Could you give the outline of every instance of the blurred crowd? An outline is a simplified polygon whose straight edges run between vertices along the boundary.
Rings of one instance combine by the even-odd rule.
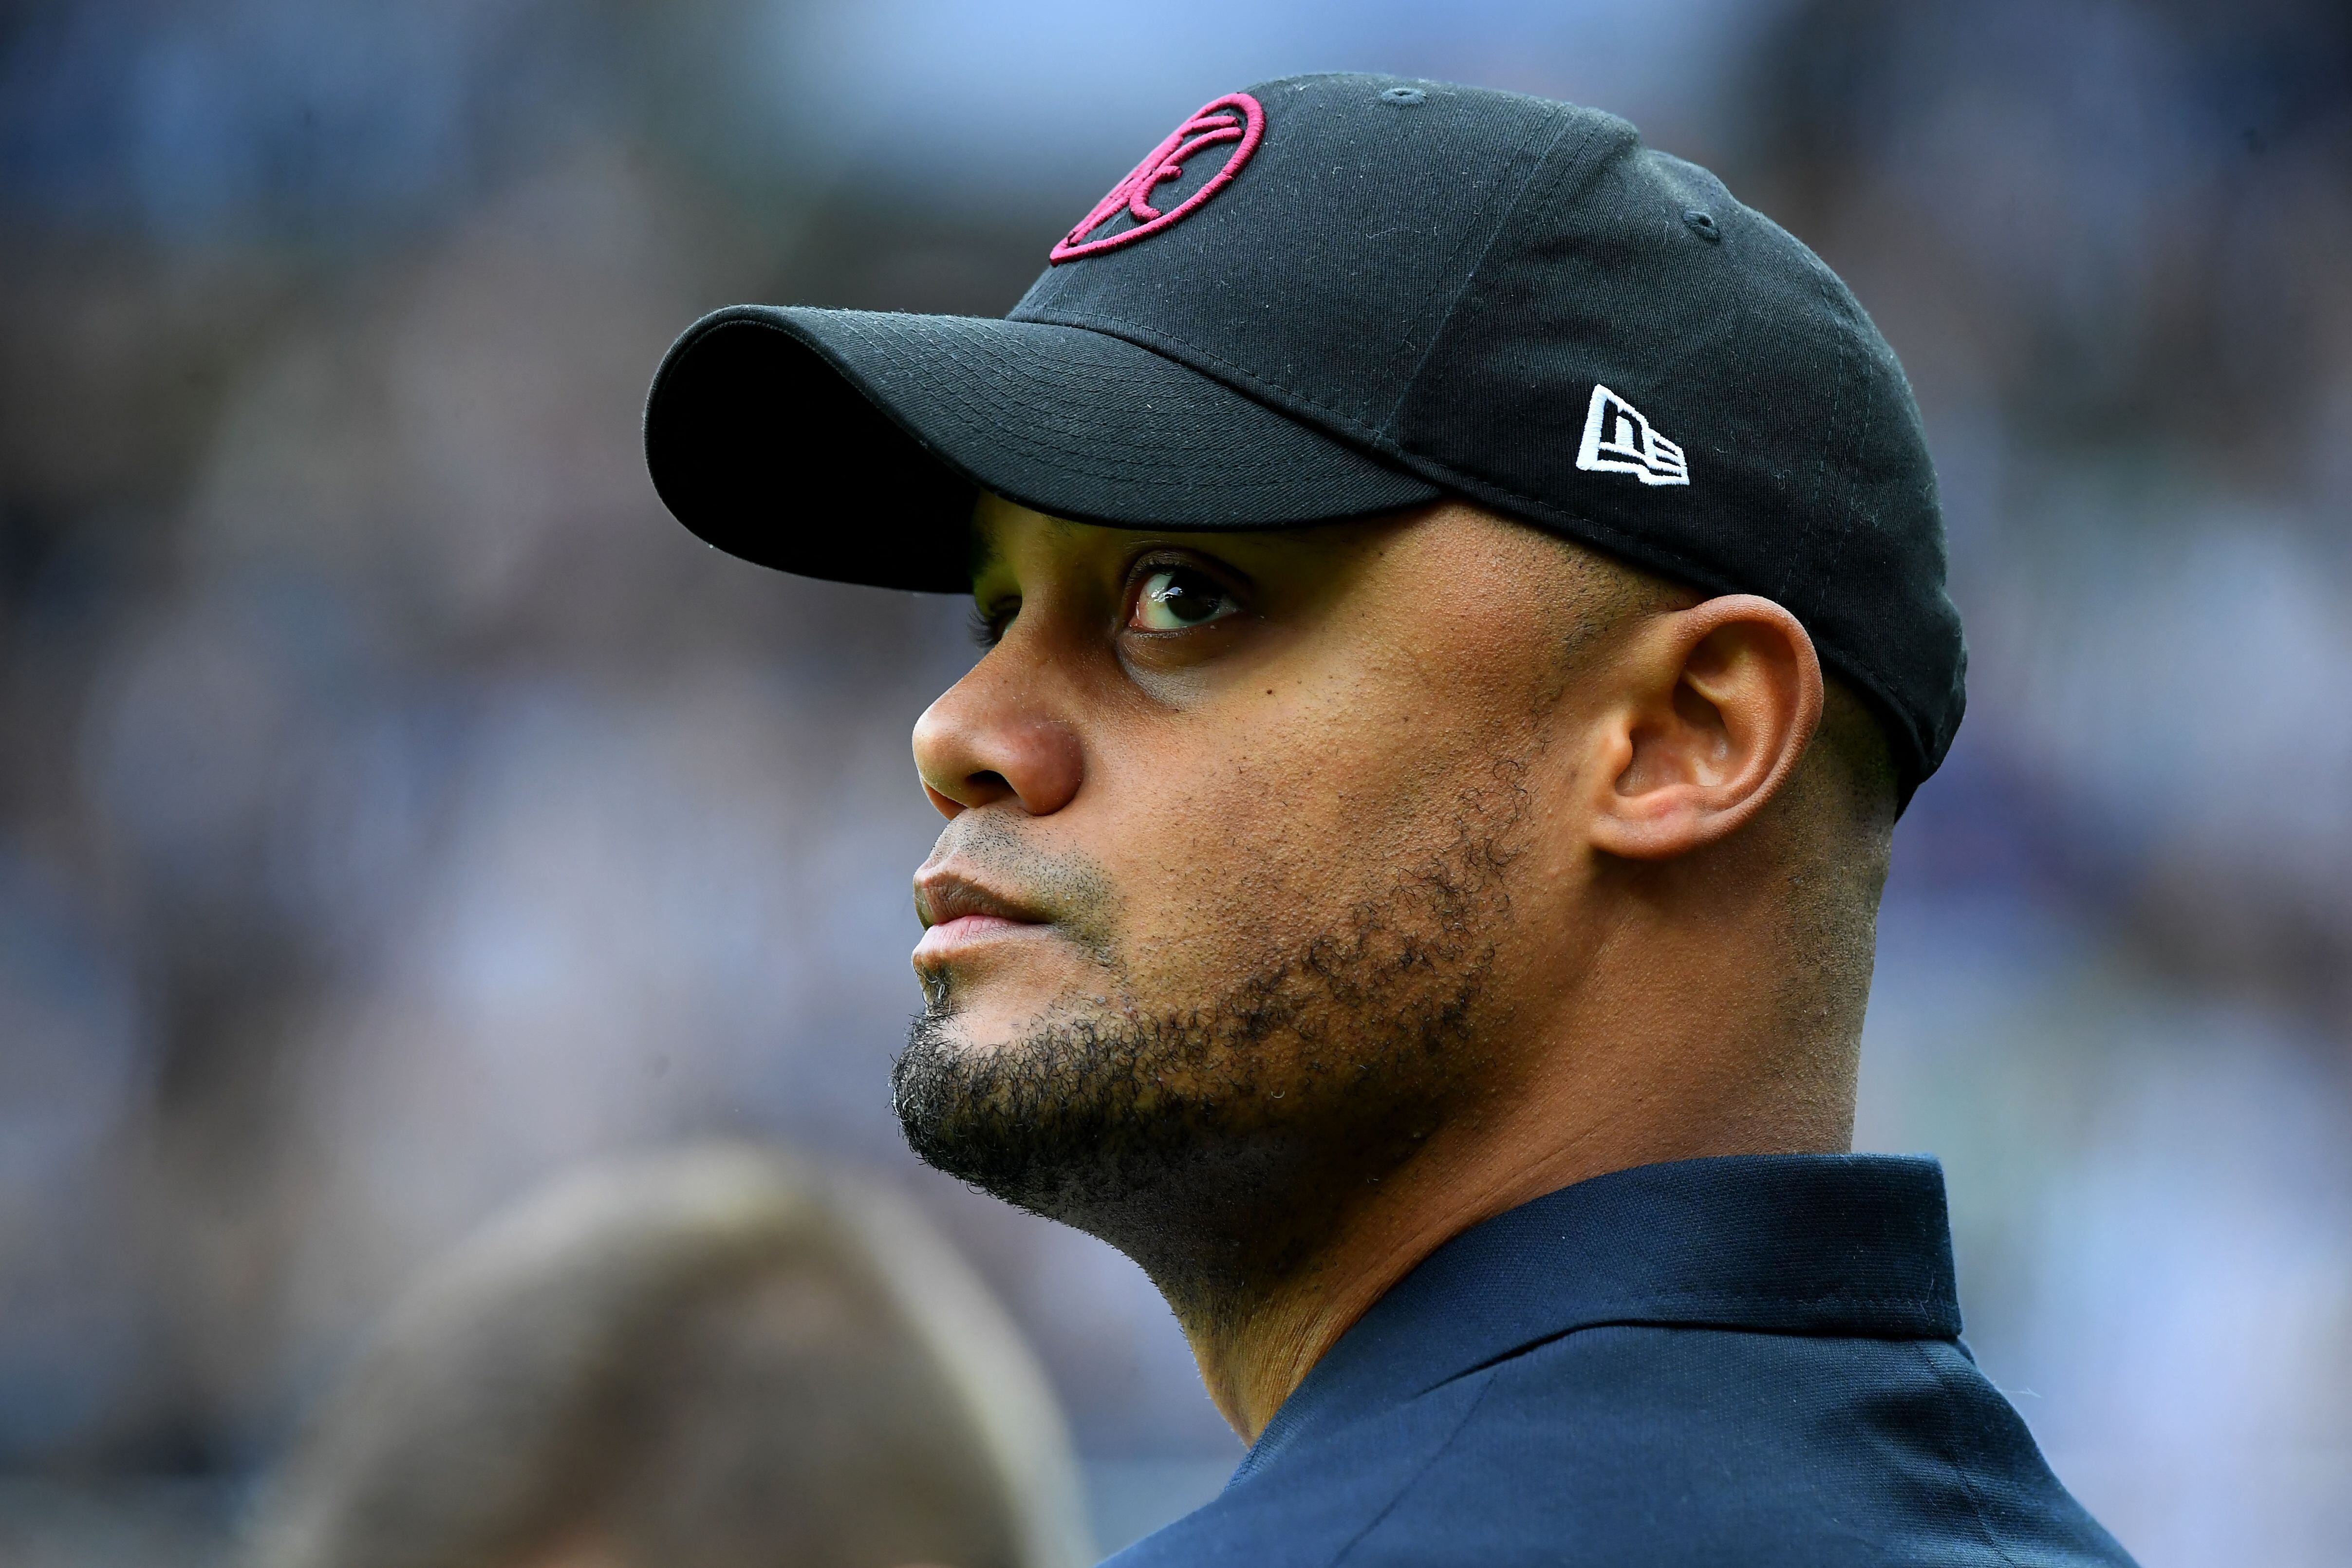
[[[932,833],[905,752],[912,716],[972,658],[961,604],[786,580],[710,553],[667,520],[643,477],[635,418],[661,349],[701,310],[743,299],[999,314],[1055,237],[1194,103],[1300,68],[1390,68],[1612,107],[1791,227],[1848,279],[1910,368],[1937,460],[1972,659],[1969,721],[1901,826],[1865,1055],[1863,1143],[1941,1153],[1950,1173],[1970,1342],[2077,1492],[2148,1565],[2337,1563],[2352,1531],[2352,17],[2337,0],[1726,0],[1266,3],[1219,21],[1071,0],[4,0],[0,52],[0,1561],[224,1563],[341,1438],[334,1391],[383,1371],[469,1276],[459,1237],[570,1169],[715,1137],[739,1141],[677,1200],[764,1181],[740,1141],[782,1145],[943,1231],[1035,1346],[1066,1415],[1096,1539],[1114,1547],[1213,1488],[1238,1455],[1149,1284],[1115,1254],[921,1173],[900,1148],[884,1078],[916,997],[906,879]],[[586,1177],[501,1223],[515,1251],[583,1203]],[[986,1437],[1055,1461],[1060,1420],[1041,1391],[1027,1437]]]

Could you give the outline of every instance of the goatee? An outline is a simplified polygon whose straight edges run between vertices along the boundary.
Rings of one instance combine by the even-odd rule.
[[[1508,910],[1496,850],[1466,833],[1453,853],[1398,879],[1379,900],[1358,906],[1342,929],[1281,953],[1197,1008],[1150,1012],[1127,995],[1053,1008],[1008,1041],[973,1042],[961,1032],[951,983],[934,986],[891,1073],[894,1104],[911,1149],[928,1163],[999,1198],[1099,1237],[1141,1264],[1189,1326],[1242,1313],[1268,1285],[1305,1268],[1339,1215],[1412,1156],[1479,1072],[1475,1037],[1480,991],[1495,952],[1486,935]]]

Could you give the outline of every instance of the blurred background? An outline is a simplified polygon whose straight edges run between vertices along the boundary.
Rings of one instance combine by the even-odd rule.
[[[1863,1146],[1939,1153],[1950,1175],[1970,1342],[2070,1484],[2150,1568],[2352,1562],[2352,13],[2337,0],[1267,0],[1206,12],[1095,0],[0,0],[0,1561],[19,1565],[221,1563],[252,1485],[419,1264],[524,1189],[582,1161],[704,1135],[782,1139],[912,1198],[978,1266],[1040,1349],[1067,1411],[1101,1544],[1115,1547],[1212,1492],[1238,1457],[1157,1296],[1121,1258],[915,1168],[887,1106],[885,1069],[915,1006],[907,879],[934,831],[906,756],[911,718],[972,658],[963,604],[785,580],[709,552],[667,519],[643,476],[635,421],[659,353],[700,311],[742,299],[1001,314],[1063,230],[1194,104],[1256,79],[1310,68],[1377,68],[1532,91],[1613,108],[1788,225],[1848,278],[1910,367],[1939,464],[1972,662],[1969,722],[1901,826],[1864,1072]]]

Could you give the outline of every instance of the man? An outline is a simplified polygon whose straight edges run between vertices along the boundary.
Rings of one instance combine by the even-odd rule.
[[[395,1307],[260,1500],[248,1559],[262,1568],[1067,1568],[1084,1561],[1074,1479],[1057,1411],[1034,1362],[982,1283],[921,1221],[874,1191],[750,1146],[717,1144],[645,1154],[573,1173],[529,1196],[431,1266]]]
[[[647,405],[647,457],[665,501],[704,539],[760,563],[837,580],[974,594],[988,652],[918,723],[916,763],[947,827],[916,880],[925,1006],[893,1081],[909,1142],[932,1164],[1125,1249],[1166,1293],[1217,1403],[1252,1449],[1221,1498],[1124,1557],[1134,1564],[2126,1563],[2051,1476],[2017,1416],[1960,1348],[1940,1173],[1932,1162],[1850,1155],[1856,1059],[1892,823],[1959,722],[1964,656],[1917,411],[1892,353],[1837,279],[1792,238],[1611,116],[1520,96],[1339,74],[1268,82],[1204,105],[1053,247],[1046,272],[1005,321],[742,307],[698,322],[665,361]]]

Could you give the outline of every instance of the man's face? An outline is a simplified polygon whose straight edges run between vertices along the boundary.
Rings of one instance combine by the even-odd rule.
[[[1578,866],[1548,853],[1539,826],[1578,719],[1574,653],[1590,606],[1570,550],[1522,527],[1454,505],[1389,520],[1263,533],[1159,534],[1067,524],[992,500],[978,517],[985,552],[974,592],[993,646],[917,725],[917,763],[949,824],[915,881],[926,932],[913,957],[929,1004],[894,1079],[901,1114],[919,1153],[1003,1196],[1107,1236],[1180,1289],[1182,1276],[1270,1267],[1295,1239],[1265,1219],[1270,1205],[1311,1232],[1508,1070],[1499,1061],[1531,987],[1558,986],[1574,960],[1572,935],[1508,917],[1531,890],[1544,908]]]

